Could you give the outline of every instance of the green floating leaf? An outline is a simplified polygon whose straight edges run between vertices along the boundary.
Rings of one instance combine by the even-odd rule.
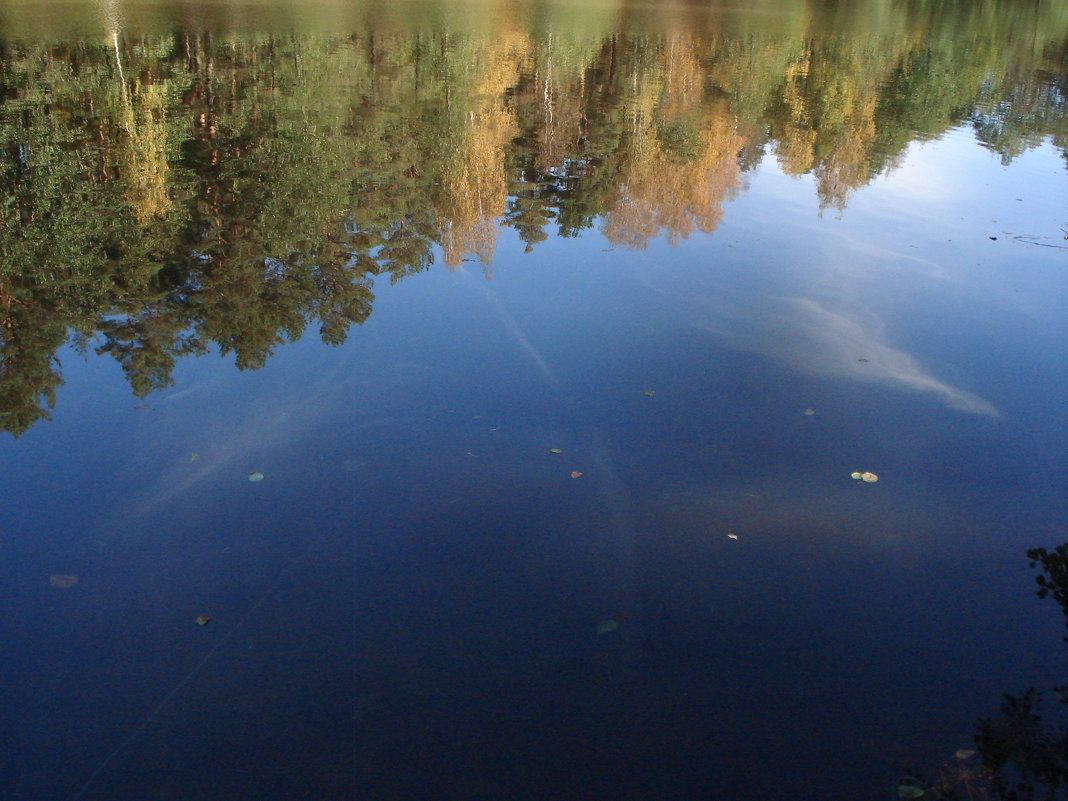
[[[598,636],[602,636],[618,629],[619,627],[619,623],[611,618],[598,623],[596,630]]]
[[[911,799],[919,798],[925,795],[925,790],[914,785],[903,784],[898,787],[897,791],[900,798]]]
[[[195,461],[200,458],[200,454],[195,452],[193,452],[190,456],[190,462]]]
[[[258,471],[254,471],[249,475],[248,480],[251,482],[261,482],[264,478],[264,474]]]
[[[960,760],[966,760],[973,756],[977,753],[974,749],[958,749],[955,753],[956,758]]]
[[[555,454],[562,454],[563,452],[561,449],[557,448],[552,448],[551,450],[550,448],[550,453]]]

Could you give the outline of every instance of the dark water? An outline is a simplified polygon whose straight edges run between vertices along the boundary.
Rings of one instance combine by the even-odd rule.
[[[1040,600],[1026,550],[1068,541],[1068,211],[1066,201],[1068,4],[866,2],[842,7],[802,2],[726,7],[482,3],[473,5],[0,4],[0,471],[0,798],[34,801],[661,799],[891,799],[918,787],[930,798],[1005,798],[1037,748],[1054,768],[1033,798],[1064,768],[1054,687],[1066,678],[1063,622],[1053,599]],[[1044,691],[1046,740],[1013,735],[998,706],[1032,687]]]

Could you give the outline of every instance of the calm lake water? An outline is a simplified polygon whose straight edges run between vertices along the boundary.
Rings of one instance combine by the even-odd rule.
[[[1053,599],[1040,600],[1026,550],[1068,541],[1068,2],[752,2],[740,5],[506,2],[386,4],[39,2],[0,1],[0,471],[0,798],[16,801],[673,801],[1010,797],[999,782],[1028,772],[1025,748],[1005,765],[997,748],[1002,694],[1043,690],[1050,726],[1062,709],[1050,690],[1068,676],[1062,617]]]

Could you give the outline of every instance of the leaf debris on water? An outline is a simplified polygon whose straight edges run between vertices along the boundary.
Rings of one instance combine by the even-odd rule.
[[[596,631],[598,636],[602,636],[618,629],[620,624],[614,619],[608,619],[601,621],[597,624]]]
[[[812,416],[816,414],[815,410],[811,408],[807,408],[804,412],[805,417],[806,416]]]
[[[655,390],[650,389],[644,391],[644,395],[650,397],[654,395],[655,394]]]
[[[206,626],[211,621],[211,617],[207,615],[200,615],[195,619],[195,623],[199,626]]]
[[[733,540],[737,540],[739,539],[738,535],[733,532],[728,532],[727,537]]]
[[[253,471],[248,477],[249,482],[260,482],[265,478],[264,474],[258,471]]]
[[[573,479],[577,479],[583,476],[583,473],[579,471],[572,471],[569,476]]]
[[[76,576],[67,574],[52,574],[49,578],[49,584],[54,587],[62,589],[66,589],[72,587],[78,583],[78,579]]]
[[[192,452],[189,460],[190,462],[198,460],[200,458],[200,454],[195,452]]]
[[[876,474],[869,472],[859,472],[855,471],[851,474],[851,478],[855,480],[860,480],[869,483],[874,483],[879,480]]]
[[[970,749],[958,749],[955,753],[956,758],[960,760],[966,760],[973,756],[977,753],[976,750]]]
[[[561,449],[557,448],[551,448],[549,453],[556,454],[562,454],[563,452]]]
[[[903,784],[899,786],[897,791],[900,798],[911,799],[921,798],[925,793],[923,789],[914,785],[907,784]]]

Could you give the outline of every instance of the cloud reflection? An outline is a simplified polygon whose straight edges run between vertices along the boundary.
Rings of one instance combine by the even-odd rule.
[[[911,355],[887,343],[878,318],[861,321],[867,315],[861,308],[850,312],[834,311],[810,297],[768,299],[766,307],[740,316],[736,310],[725,314],[712,329],[725,338],[731,346],[777,359],[803,371],[889,385],[897,388],[936,395],[950,407],[973,414],[998,416],[996,407],[979,396],[954,386],[936,377]]]

